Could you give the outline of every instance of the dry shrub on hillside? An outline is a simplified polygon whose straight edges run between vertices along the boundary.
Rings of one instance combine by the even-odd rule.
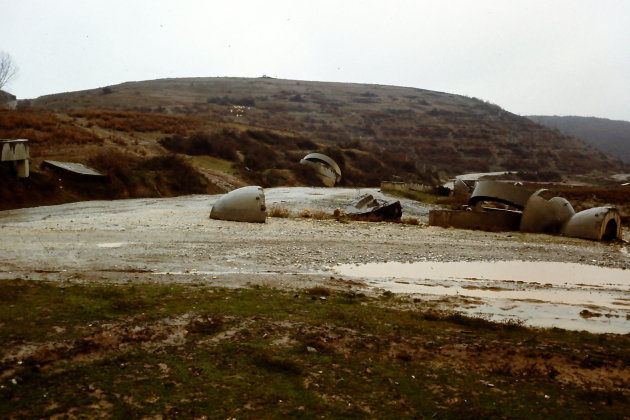
[[[204,193],[208,192],[207,181],[192,165],[182,157],[177,155],[166,155],[147,158],[139,157],[116,150],[107,150],[93,156],[89,159],[88,164],[105,173],[110,177],[109,195],[116,198],[127,197],[163,196],[171,196],[183,194]]]
[[[417,226],[420,225],[420,221],[417,218],[413,217],[405,217],[400,219],[400,223],[409,225],[413,225]]]
[[[59,122],[58,118],[52,113],[29,110],[22,110],[18,111],[14,110],[0,109],[0,127],[4,130],[14,130],[24,128],[29,128],[41,131],[50,130],[60,123]]]
[[[37,143],[73,144],[102,143],[102,139],[90,131],[81,127],[74,126],[70,123],[61,120],[54,114],[46,112],[33,110],[0,110],[0,138],[25,138]]]
[[[488,172],[490,169],[490,167],[487,160],[473,159],[461,159],[460,161],[463,169],[467,172]]]
[[[320,210],[316,210],[304,209],[299,213],[299,217],[302,218],[308,218],[318,220],[332,219],[334,216],[324,211]]]
[[[283,135],[269,130],[256,130],[250,129],[243,132],[241,136],[246,137],[265,144],[277,147],[283,147],[293,149],[308,150],[315,149],[319,146],[311,140],[305,137],[299,137]]]
[[[192,155],[208,155],[232,161],[237,161],[239,157],[237,152],[241,152],[243,156],[242,168],[245,175],[250,179],[260,179],[264,170],[275,169],[290,169],[297,161],[290,151],[317,145],[306,138],[281,135],[272,131],[250,129],[241,132],[229,129],[224,129],[214,133],[197,132],[188,136],[176,135],[161,139],[160,144],[171,152]]]
[[[126,111],[87,110],[85,111],[76,111],[69,114],[77,118],[84,118],[97,125],[103,128],[126,132],[159,132],[183,135],[196,128],[201,125],[201,121],[195,118],[155,113],[145,113]]]
[[[151,171],[155,173],[155,181],[167,186],[168,190],[174,194],[189,193],[205,193],[207,183],[205,179],[189,162],[179,155],[170,154],[168,155],[163,155],[141,160],[139,167],[140,171]]]
[[[288,209],[274,206],[268,210],[267,214],[269,217],[282,218],[287,218],[291,216],[291,212]]]
[[[626,187],[615,187],[611,188],[599,187],[576,187],[578,188],[555,189],[551,190],[559,196],[566,198],[568,201],[578,201],[576,202],[591,201],[600,203],[617,204],[630,204],[630,188]]]
[[[353,221],[362,222],[378,223],[383,222],[398,222],[398,220],[393,219],[387,220],[380,216],[373,214],[369,214],[365,215],[353,215],[352,217],[348,218]],[[340,218],[339,221],[343,221],[343,218]]]
[[[534,172],[528,171],[522,171],[518,172],[519,178],[526,181],[537,181],[541,182],[562,181],[562,176],[558,172],[550,170]]]
[[[469,201],[470,196],[466,194],[457,195],[442,197],[440,197],[436,200],[436,204],[444,205],[451,208],[457,208],[468,204],[468,199]]]
[[[232,130],[223,130],[219,132],[210,134],[201,132],[197,132],[189,136],[176,135],[164,138],[159,141],[161,145],[171,152],[185,154],[194,156],[203,155],[212,156],[232,161],[237,161],[237,152],[238,143],[236,135]]]
[[[557,150],[557,159],[555,163],[560,170],[571,173],[587,173],[596,170],[601,162],[598,162],[590,156],[578,150]]]

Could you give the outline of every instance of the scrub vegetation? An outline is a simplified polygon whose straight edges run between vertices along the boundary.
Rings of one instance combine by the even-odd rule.
[[[629,337],[525,328],[515,322],[495,323],[482,319],[431,310],[430,302],[415,303],[387,294],[371,298],[351,289],[343,290],[318,287],[294,292],[255,287],[248,289],[223,289],[194,284],[188,286],[144,284],[131,286],[62,284],[16,280],[3,282],[0,310],[0,338],[3,343],[0,365],[0,414],[1,418],[96,417],[103,415],[133,418],[151,417],[269,418],[280,417],[373,418],[406,417],[471,418],[513,418],[586,417],[623,418],[630,408],[629,380],[630,346]]]
[[[208,120],[284,130],[300,134],[321,143],[337,146],[347,152],[373,152],[377,162],[384,162],[390,154],[396,158],[396,168],[420,170],[431,168],[452,173],[479,172],[503,170],[522,171],[548,177],[550,173],[582,173],[623,167],[622,162],[555,130],[541,126],[524,117],[512,114],[495,105],[474,98],[419,89],[387,86],[296,81],[265,78],[255,79],[227,78],[198,78],[194,79],[158,80],[112,86],[110,94],[104,95],[101,89],[47,96],[31,103],[39,108],[63,112],[80,109],[104,109],[120,111],[148,111],[203,118]],[[373,164],[365,155],[356,166]]]
[[[557,195],[565,198],[572,203],[576,203],[574,207],[576,211],[579,211],[593,207],[600,206],[614,206],[619,210],[622,216],[622,221],[626,226],[630,227],[630,187],[590,187],[575,187],[571,188],[563,187],[553,188],[552,191]]]

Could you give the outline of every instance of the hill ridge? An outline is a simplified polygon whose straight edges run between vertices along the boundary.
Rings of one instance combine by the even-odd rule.
[[[64,112],[80,109],[100,109],[160,113],[189,116],[226,123],[238,123],[259,127],[292,131],[337,148],[382,153],[387,152],[416,167],[431,167],[448,174],[502,170],[512,170],[533,172],[580,173],[595,171],[621,170],[623,165],[618,159],[608,156],[582,141],[549,129],[485,101],[456,94],[409,87],[354,83],[306,81],[268,78],[196,77],[134,81],[95,89],[44,96],[26,103],[36,108]]]
[[[536,122],[558,130],[563,133],[569,135],[579,138],[591,145],[605,152],[619,157],[625,162],[630,164],[630,122],[622,120],[615,120],[606,118],[594,117],[568,116],[557,116],[532,115],[527,117]]]

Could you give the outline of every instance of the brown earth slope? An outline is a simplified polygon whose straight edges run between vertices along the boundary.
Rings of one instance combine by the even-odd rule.
[[[239,78],[189,78],[135,82],[85,91],[45,96],[29,102],[31,106],[47,110],[64,111],[87,109],[130,110],[192,116],[228,123],[237,122],[257,126],[290,131],[341,147],[351,160],[358,150],[383,154],[410,169],[436,168],[449,174],[502,170],[537,172],[579,173],[616,170],[623,166],[620,160],[610,157],[583,142],[549,129],[493,105],[474,98],[413,88],[359,84],[295,81],[266,78],[251,79]],[[366,158],[356,166],[374,167],[375,163]]]

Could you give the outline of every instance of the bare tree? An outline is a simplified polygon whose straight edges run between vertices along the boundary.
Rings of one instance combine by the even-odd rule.
[[[15,77],[17,73],[18,69],[10,55],[0,50],[0,90]]]

